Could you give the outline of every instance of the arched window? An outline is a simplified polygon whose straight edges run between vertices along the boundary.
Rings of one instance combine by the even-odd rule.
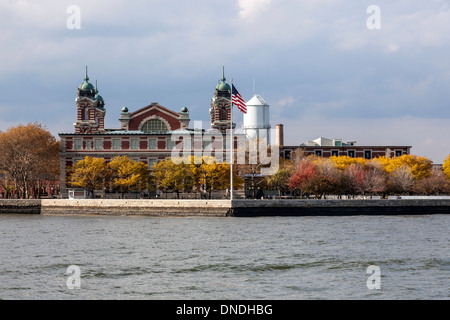
[[[166,132],[169,130],[168,129],[165,123],[162,121],[158,119],[151,119],[144,123],[141,130],[146,133],[155,132]]]

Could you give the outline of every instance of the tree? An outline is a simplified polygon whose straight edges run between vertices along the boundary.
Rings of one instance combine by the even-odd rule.
[[[436,169],[432,171],[431,176],[425,178],[416,182],[416,184],[414,187],[414,192],[418,194],[431,195],[448,194],[450,191],[450,182],[447,178],[445,173],[441,169]]]
[[[230,188],[231,166],[226,163],[216,163],[215,157],[202,157],[201,164],[197,164],[201,161],[195,161],[194,156],[191,159],[190,171],[192,180],[195,186],[197,186],[197,190],[201,189],[207,193],[210,199],[213,191],[216,190],[225,190]],[[238,189],[242,187],[243,183],[243,179],[238,176],[236,171],[233,171],[233,189]]]
[[[369,161],[363,158],[355,158],[347,156],[333,156],[328,159],[335,164],[336,168],[343,171],[351,165],[353,164],[357,164],[361,167],[363,167],[367,166],[368,162]]]
[[[373,162],[368,162],[364,168],[359,164],[354,182],[355,191],[358,193],[363,195],[368,194],[373,194],[382,193],[386,191],[387,187],[387,174],[381,165]]]
[[[317,176],[317,171],[315,166],[313,162],[308,158],[300,159],[297,166],[294,170],[292,176],[289,180],[288,186],[292,189],[299,190],[301,194],[308,191],[305,190],[309,188],[309,182],[316,174]]]
[[[414,185],[414,176],[412,172],[411,168],[405,165],[394,169],[389,175],[388,184],[388,188],[391,192],[398,193],[410,193]]]
[[[178,199],[180,195],[180,192],[186,188],[186,178],[189,174],[188,165],[183,163],[179,164],[175,164],[170,158],[159,162],[153,166],[153,175],[156,181],[156,185],[160,190],[176,192]]]
[[[37,183],[38,197],[40,196],[40,187],[43,180],[56,180],[59,176],[59,158],[60,144],[45,127],[38,123],[30,123],[26,125],[20,125],[11,128],[4,132],[0,132],[0,170],[10,177],[14,184],[19,197],[28,198],[33,183]]]
[[[450,155],[448,155],[443,164],[443,170],[449,180],[450,178]]]
[[[266,177],[266,180],[268,187],[278,189],[278,195],[281,196],[284,192],[288,190],[289,186],[288,187],[289,181],[292,175],[293,165],[291,160],[284,159],[280,159],[280,166],[278,171],[276,174]]]
[[[385,169],[387,173],[391,173],[394,171],[403,167],[409,168],[411,173],[414,178],[420,180],[431,175],[432,167],[432,161],[425,157],[421,157],[414,155],[403,155],[403,156],[392,158],[381,157],[374,160],[380,163]]]
[[[102,158],[95,158],[86,156],[83,160],[79,161],[72,167],[71,171],[71,175],[70,184],[75,187],[80,187],[87,191],[92,198],[95,190],[103,190],[105,183],[105,181],[109,174],[105,160]]]
[[[118,190],[122,195],[123,199],[125,194],[129,191],[142,191],[148,189],[149,179],[149,172],[148,168],[146,164],[141,162],[136,162],[132,160],[126,156],[117,156],[107,165],[110,171],[110,178],[112,183],[112,187]]]

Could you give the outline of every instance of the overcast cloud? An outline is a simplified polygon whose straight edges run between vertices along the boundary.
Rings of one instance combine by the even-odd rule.
[[[284,123],[287,144],[295,145],[321,136],[358,141],[358,145],[412,145],[412,153],[430,158],[440,164],[450,152],[450,107],[450,7],[447,0],[381,0],[377,1],[325,0],[236,0],[232,1],[198,0],[185,1],[165,0],[146,1],[64,0],[0,0],[0,131],[19,123],[38,121],[46,125],[53,134],[74,132],[76,87],[83,82],[85,65],[89,66],[90,82],[98,80],[99,90],[106,102],[108,127],[119,127],[120,110],[124,105],[133,111],[154,102],[178,111],[184,106],[189,107],[191,119],[209,121],[208,109],[214,89],[224,66],[227,79],[231,79],[246,100],[252,97],[254,88],[271,106],[272,124]],[[69,30],[66,25],[69,5],[77,5],[81,11],[81,30]],[[371,4],[381,8],[381,30],[368,30],[366,23],[370,15],[366,10]],[[242,123],[242,115],[235,112],[235,122]]]

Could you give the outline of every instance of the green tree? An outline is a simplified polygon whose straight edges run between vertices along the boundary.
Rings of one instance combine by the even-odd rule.
[[[289,189],[289,181],[292,175],[293,171],[293,166],[292,161],[282,158],[280,160],[279,169],[277,173],[273,175],[266,177],[267,187],[274,188],[278,190],[278,195],[280,196]]]
[[[72,167],[71,172],[70,184],[71,186],[83,188],[85,190],[89,193],[90,197],[94,197],[94,190],[102,190],[104,187],[106,178],[108,177],[107,165],[104,159],[100,158],[95,158],[86,156],[83,160],[79,161]]]
[[[148,168],[146,164],[141,162],[136,162],[132,160],[126,156],[117,156],[107,165],[110,171],[110,179],[112,183],[112,188],[118,190],[122,195],[122,199],[124,196],[128,191],[143,191],[147,189],[149,184],[149,172]]]

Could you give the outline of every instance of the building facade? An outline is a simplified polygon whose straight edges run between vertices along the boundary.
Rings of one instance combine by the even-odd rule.
[[[370,146],[359,146],[356,141],[345,142],[341,139],[331,139],[322,137],[302,143],[298,145],[284,146],[284,127],[281,123],[276,126],[276,143],[280,148],[280,154],[282,158],[290,159],[294,153],[300,150],[307,156],[314,155],[327,158],[334,156],[348,156],[354,158],[360,158],[371,159],[379,157],[383,157],[392,158],[410,154],[411,146],[380,145]]]
[[[106,105],[104,99],[99,94],[98,87],[91,84],[86,69],[86,75],[84,81],[77,89],[76,107],[77,120],[74,124],[74,133],[59,133],[62,148],[60,163],[61,175],[60,180],[62,198],[68,196],[68,176],[70,168],[77,162],[88,156],[102,158],[108,162],[117,156],[126,156],[135,161],[146,163],[151,169],[154,164],[172,156],[172,152],[178,148],[185,152],[180,151],[179,155],[212,155],[217,157],[218,153],[224,161],[228,160],[229,153],[227,149],[230,144],[226,137],[227,130],[231,127],[235,128],[236,124],[231,122],[231,87],[227,84],[224,74],[215,89],[210,108],[211,124],[211,129],[207,130],[194,128],[189,128],[190,122],[189,110],[185,107],[181,108],[180,112],[173,111],[155,102],[136,111],[132,112],[126,107],[122,108],[119,120],[120,128],[114,129],[105,128]],[[238,142],[244,135],[234,134],[235,148]]]

